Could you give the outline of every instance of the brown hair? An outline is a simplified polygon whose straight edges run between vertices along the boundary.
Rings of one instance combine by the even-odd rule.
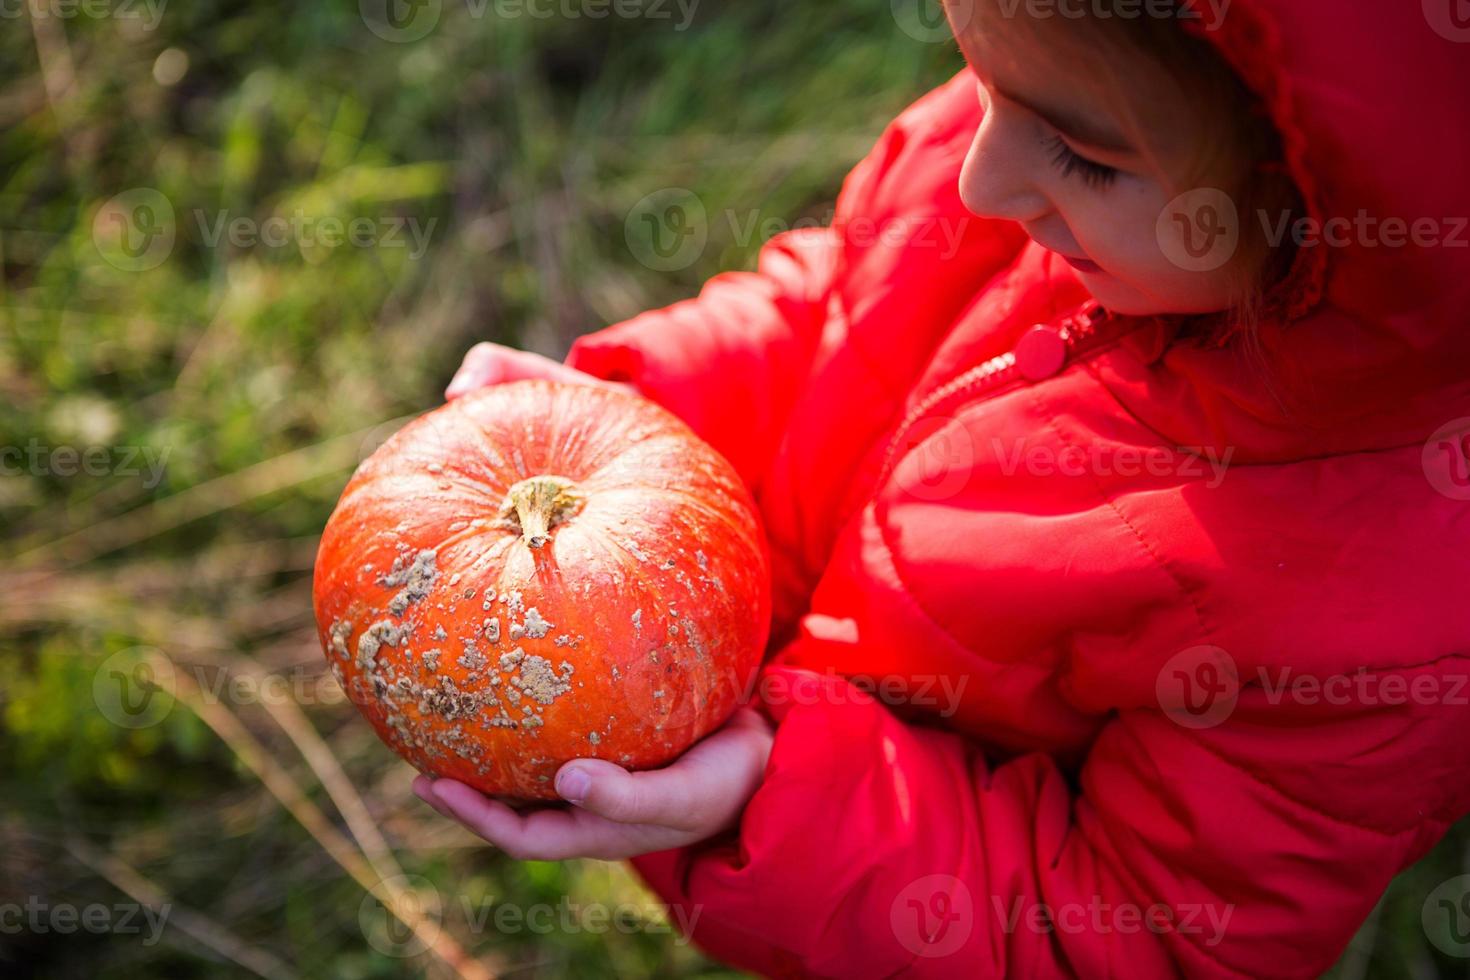
[[[1040,41],[1063,54],[1127,128],[1127,134],[1144,155],[1157,163],[1162,158],[1157,129],[1150,124],[1150,103],[1138,96],[1146,81],[1172,83],[1198,110],[1188,155],[1165,170],[1175,177],[1174,193],[1205,186],[1220,188],[1235,202],[1240,226],[1239,244],[1227,269],[1233,276],[1231,308],[1222,316],[1212,316],[1198,331],[1223,337],[1242,331],[1253,332],[1270,287],[1286,275],[1295,253],[1289,239],[1273,248],[1256,214],[1300,214],[1304,205],[1284,163],[1281,137],[1263,106],[1212,43],[1185,28],[1192,16],[1179,0],[1090,0],[1049,5],[1050,16],[1025,16],[1025,1],[975,0],[983,8],[1029,23]]]

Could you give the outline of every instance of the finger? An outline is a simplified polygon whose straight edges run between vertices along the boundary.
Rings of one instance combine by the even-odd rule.
[[[555,785],[560,796],[584,810],[621,824],[648,824],[681,829],[704,826],[724,818],[749,796],[763,774],[771,737],[768,726],[753,711],[747,716],[735,716],[727,726],[703,741],[665,769],[631,773],[605,760],[585,759],[568,763],[558,772]]]
[[[452,379],[445,393],[446,400],[452,400],[474,390],[500,381],[496,365],[499,351],[504,349],[498,345],[487,342],[478,343],[468,351],[460,367]]]
[[[569,366],[561,362],[534,352],[515,349],[506,349],[499,366],[503,381],[530,379],[538,379],[611,388],[613,384]]]
[[[501,801],[486,797],[469,787],[451,780],[438,780],[433,791],[465,826],[518,860],[562,860],[573,857],[619,858],[639,852],[620,837],[616,826],[590,814],[558,807],[518,813]]]
[[[420,774],[413,779],[412,790],[416,796],[442,816],[449,819],[454,819],[453,814],[434,795],[432,791],[433,780],[427,776]]]

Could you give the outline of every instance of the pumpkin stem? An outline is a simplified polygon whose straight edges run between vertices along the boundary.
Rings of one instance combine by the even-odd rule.
[[[548,541],[550,529],[570,518],[581,508],[585,498],[573,491],[574,482],[564,476],[542,475],[521,480],[510,488],[501,512],[508,517],[513,515],[528,546],[537,550]]]

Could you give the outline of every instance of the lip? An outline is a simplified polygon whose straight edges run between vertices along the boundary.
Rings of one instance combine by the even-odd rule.
[[[1080,272],[1092,273],[1101,272],[1101,267],[1096,263],[1090,260],[1081,258],[1076,258],[1065,255],[1060,255],[1064,260]]]
[[[1031,233],[1028,228],[1027,232],[1035,243],[1057,255],[1078,271],[1086,273],[1097,273],[1102,271],[1101,266],[1089,259],[1067,255],[1060,249],[1048,244],[1038,236]]]

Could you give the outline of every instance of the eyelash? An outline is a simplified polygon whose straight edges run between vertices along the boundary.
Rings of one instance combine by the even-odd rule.
[[[1120,172],[1115,168],[1100,164],[1081,156],[1071,149],[1059,136],[1053,135],[1049,142],[1054,154],[1053,163],[1061,172],[1065,178],[1079,173],[1083,181],[1088,187],[1101,188],[1110,187]]]

